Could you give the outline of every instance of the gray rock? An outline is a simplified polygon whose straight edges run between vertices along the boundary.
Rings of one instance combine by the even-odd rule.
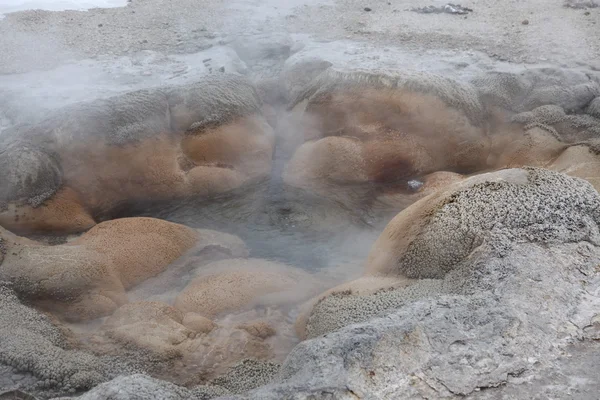
[[[402,88],[419,93],[430,94],[438,97],[447,104],[462,110],[469,119],[475,124],[481,124],[486,118],[485,108],[479,97],[476,87],[468,83],[461,82],[438,75],[419,71],[371,70],[354,69],[350,70],[330,67],[313,79],[290,101],[289,106],[291,108],[305,100],[311,101],[341,91],[348,91],[370,89]],[[322,63],[321,67],[327,65]]]
[[[333,65],[332,63],[317,57],[306,57],[301,54],[297,54],[289,58],[286,62],[280,75],[281,86],[287,101],[290,101],[298,96],[310,83],[313,79]]]
[[[600,119],[600,97],[596,97],[590,104],[587,109],[587,113],[592,116]]]
[[[499,106],[515,112],[521,112],[530,111],[538,107],[548,105],[556,105],[568,112],[579,111],[588,105],[600,92],[600,85],[587,74],[578,70],[550,68],[535,68],[518,73],[492,72],[475,78],[471,81],[478,89],[484,102],[491,105]]]
[[[251,75],[255,77],[275,77],[280,71],[285,61],[291,54],[291,50],[294,44],[293,40],[288,34],[282,33],[271,33],[267,34],[258,34],[240,35],[230,44],[239,56],[252,70]]]
[[[0,370],[1,382],[10,377],[7,387],[31,393],[42,399],[75,391],[87,390],[113,377],[116,371],[134,371],[131,367],[112,358],[100,358],[86,352],[69,348],[69,342],[63,331],[53,324],[49,317],[20,303],[13,291],[4,284],[0,284],[0,353],[0,366],[10,367],[13,372],[9,374],[8,370]],[[13,375],[21,375],[15,379]]]
[[[0,205],[9,202],[19,202],[37,206],[52,196],[60,187],[63,175],[58,155],[61,150],[77,142],[90,142],[94,140],[114,146],[135,143],[162,133],[185,131],[192,127],[226,123],[237,117],[260,112],[260,100],[256,91],[249,81],[237,75],[225,73],[204,78],[195,83],[183,86],[173,86],[156,89],[141,90],[103,99],[71,105],[51,112],[43,119],[29,125],[18,125],[5,130],[0,139],[0,167],[4,172],[0,178]]]
[[[9,390],[11,391],[0,392],[0,400],[36,400],[36,398],[24,392],[17,390]]]
[[[488,241],[503,249],[515,242],[531,242],[553,244],[586,241],[600,246],[600,234],[597,227],[600,222],[600,197],[590,184],[585,181],[542,169],[528,169],[522,177],[517,176],[519,170],[507,170],[477,177],[478,183],[465,189],[460,189],[442,199],[423,229],[397,261],[394,273],[411,278],[442,278],[483,243]],[[509,171],[516,172],[509,175]]]
[[[572,388],[589,393],[597,384],[597,371],[578,369],[562,356],[570,351],[589,364],[598,358],[598,349],[584,355],[578,353],[582,340],[594,349],[592,341],[597,334],[595,327],[600,321],[600,251],[598,232],[600,221],[600,195],[585,181],[560,174],[537,169],[527,171],[527,183],[481,182],[449,196],[450,200],[436,210],[428,224],[439,233],[428,238],[419,234],[418,241],[434,240],[437,245],[429,247],[429,253],[412,259],[417,263],[445,254],[448,247],[461,248],[464,239],[471,238],[469,249],[461,257],[446,256],[452,261],[436,281],[418,280],[412,284],[413,297],[399,290],[358,297],[343,302],[337,299],[321,312],[334,320],[350,309],[361,318],[349,318],[345,327],[333,327],[328,333],[300,343],[288,356],[275,382],[234,399],[330,399],[439,398],[461,396],[473,398],[527,398],[536,391],[521,383],[532,381],[547,398],[571,398],[562,390]],[[561,386],[552,386],[550,376],[559,368],[577,373]],[[451,221],[460,222],[451,236],[441,226]],[[479,232],[481,240],[472,240],[474,232]]]
[[[596,8],[600,6],[595,0],[565,0],[563,6],[566,8],[581,9]]]
[[[246,392],[269,383],[277,374],[279,369],[279,365],[274,363],[263,361],[247,359],[231,368],[225,375],[214,380],[213,384],[223,387],[233,393],[237,394]]]
[[[444,13],[460,15],[464,15],[470,13],[468,12],[473,12],[473,9],[467,8],[458,4],[448,3],[444,5],[436,7],[432,5],[428,6],[415,8],[411,8],[411,11],[424,14],[439,13]]]
[[[149,400],[153,399],[160,400],[207,400],[227,394],[227,390],[214,386],[201,386],[191,390],[176,385],[172,383],[153,378],[142,374],[135,374],[128,376],[120,376],[108,382],[101,384],[77,399],[84,400]],[[57,398],[56,400],[67,400],[72,398]]]
[[[600,255],[598,249],[586,243],[557,246],[551,250],[532,244],[519,245],[502,258],[485,249],[472,260],[479,268],[472,272],[484,282],[493,283],[494,288],[470,295],[440,295],[414,302],[384,316],[358,325],[353,325],[298,345],[286,359],[277,382],[238,398],[264,400],[272,399],[351,398],[435,398],[471,394],[476,397],[479,390],[508,384],[511,378],[525,373],[534,374],[543,367],[550,370],[563,345],[571,342],[583,331],[571,323],[572,316],[586,309],[579,299],[584,293],[578,278],[592,275]]]
[[[293,43],[292,37],[284,33],[274,33],[272,34],[241,35],[233,41],[232,46],[242,60],[251,64],[268,58],[277,59],[285,59],[289,57]]]
[[[54,194],[62,184],[62,170],[57,155],[31,143],[13,142],[3,146],[0,152],[0,168],[3,172],[0,177],[0,211],[8,202],[22,201],[32,206],[37,207]]]

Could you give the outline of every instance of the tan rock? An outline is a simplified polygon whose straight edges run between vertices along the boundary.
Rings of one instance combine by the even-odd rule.
[[[222,313],[239,311],[244,308],[249,308],[259,303],[264,296],[269,296],[268,304],[272,305],[278,302],[295,301],[304,296],[309,297],[312,278],[308,274],[300,270],[281,264],[260,259],[231,259],[212,263],[206,266],[204,271],[196,278],[180,293],[175,302],[175,307],[185,312],[194,312],[211,319]]]
[[[261,112],[261,102],[253,85],[243,77],[231,74],[221,74],[186,85],[136,91],[87,103],[77,104],[55,111],[46,119],[33,125],[21,126],[3,136],[3,152],[0,156],[0,166],[8,171],[0,181],[4,189],[0,195],[0,203],[8,206],[8,212],[0,212],[0,224],[19,233],[48,231],[68,233],[84,231],[95,223],[91,216],[108,215],[122,205],[150,201],[164,201],[190,196],[208,196],[225,192],[262,179],[269,175],[274,145],[274,133]]]
[[[126,347],[133,347],[138,349],[152,352],[155,356],[161,359],[178,358],[182,356],[182,348],[185,342],[195,337],[195,332],[182,325],[183,316],[180,311],[168,305],[156,302],[137,302],[123,305],[110,317],[106,320],[101,329],[107,337]]]
[[[576,177],[584,179],[591,183],[597,191],[600,191],[600,156],[587,145],[578,145],[567,149],[550,164],[548,168]]]
[[[198,233],[191,228],[161,220],[149,218],[127,218],[101,223],[77,239],[62,245],[48,246],[15,235],[1,228],[0,233],[6,254],[0,268],[0,279],[12,282],[20,295],[47,308],[69,320],[81,320],[92,319],[112,313],[117,307],[128,301],[124,290],[159,273],[197,243]]]
[[[265,339],[275,335],[276,331],[270,324],[265,321],[254,321],[238,326],[238,328],[246,331],[250,334],[261,339]]]
[[[189,312],[183,316],[182,324],[187,328],[201,334],[210,332],[217,326],[214,322],[207,318],[195,313]]]

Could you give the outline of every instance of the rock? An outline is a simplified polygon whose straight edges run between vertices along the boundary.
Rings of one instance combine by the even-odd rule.
[[[184,312],[193,312],[211,319],[225,312],[235,312],[251,308],[259,304],[266,304],[273,305],[290,302],[298,302],[310,295],[310,288],[317,286],[310,275],[304,272],[285,265],[259,259],[232,259],[215,262],[205,266],[198,276],[180,293],[175,302],[175,307]]]
[[[268,343],[260,336],[229,324],[217,325],[208,319],[200,320],[197,315],[192,318],[188,313],[182,320],[182,313],[170,306],[156,302],[139,302],[125,305],[115,312],[92,337],[91,342],[94,350],[108,355],[127,354],[128,359],[136,360],[148,370],[166,380],[172,380],[186,385],[197,381],[199,376],[206,381],[223,375],[230,368],[245,359],[262,360],[272,359],[275,355],[275,344]]]
[[[67,329],[58,326],[50,317],[20,303],[13,290],[1,282],[0,287],[0,344],[0,365],[9,365],[17,375],[12,381],[15,386],[42,399],[67,393],[71,390],[87,390],[98,384],[114,377],[117,371],[134,372],[133,367],[113,357],[98,357],[84,351],[71,348],[72,339]]]
[[[280,81],[285,97],[288,102],[293,101],[296,97],[300,96],[302,91],[309,85],[311,81],[324,71],[334,64],[321,58],[317,57],[305,57],[303,54],[299,53],[286,60],[280,75]]]
[[[268,362],[262,362],[254,360],[243,360],[242,362],[232,367],[227,374],[212,381],[212,384],[220,386],[236,394],[243,393],[261,386],[268,384],[276,376],[279,369],[279,365]]]
[[[153,399],[176,400],[207,400],[230,393],[226,389],[214,386],[202,386],[189,390],[171,383],[157,379],[141,374],[127,376],[121,376],[113,380],[97,386],[92,390],[77,398],[83,400],[103,400],[107,399],[120,400],[142,400]]]
[[[595,8],[599,7],[599,4],[595,1],[597,0],[565,0],[563,6],[566,8],[580,9]]]
[[[179,292],[184,289],[188,282],[194,278],[198,270],[202,269],[207,264],[224,259],[248,257],[249,251],[244,242],[237,236],[217,231],[205,229],[196,229],[198,240],[192,249],[187,252],[185,256],[170,264],[165,271],[154,277],[150,278],[128,291],[129,300],[153,300],[171,303]]]
[[[364,276],[358,279],[341,284],[320,294],[303,305],[295,324],[295,329],[299,338],[303,339],[312,338],[335,330],[347,325],[348,321],[362,322],[374,313],[384,313],[391,308],[397,308],[400,300],[389,301],[389,298],[397,297],[399,299],[398,293],[402,291],[393,289],[401,289],[409,285],[411,280],[404,278]],[[340,313],[335,317],[331,318],[331,310],[337,307],[341,303],[346,304],[340,308]],[[350,301],[364,304],[349,305]],[[365,308],[372,311],[365,313]]]
[[[33,396],[19,390],[9,390],[11,391],[0,392],[0,400],[35,400],[37,399]]]
[[[578,177],[586,180],[591,183],[596,190],[600,192],[600,159],[597,147],[592,143],[569,147],[548,166],[550,169],[565,173],[571,176]]]
[[[211,332],[217,325],[209,319],[202,316],[198,314],[188,312],[184,315],[182,323],[185,327],[194,331],[201,334]]]
[[[70,320],[88,320],[111,314],[116,308],[127,302],[125,290],[159,273],[198,242],[198,232],[185,226],[151,218],[125,218],[101,223],[77,239],[61,245],[49,246],[16,236],[0,227],[0,237],[7,251],[0,265],[0,279],[13,283],[15,291],[25,298]]]
[[[374,245],[368,260],[367,273],[374,275],[403,276],[409,278],[441,278],[486,239],[498,234],[513,241],[525,240],[546,243],[557,243],[588,241],[594,243],[600,239],[595,230],[595,218],[600,216],[596,198],[598,194],[591,185],[564,175],[540,169],[510,169],[488,174],[478,175],[431,195],[414,204],[391,221]],[[463,217],[458,215],[464,209],[469,209],[469,217]],[[574,223],[580,227],[574,232],[569,228]],[[485,197],[485,204],[479,201]],[[491,209],[486,204],[494,204]]]
[[[369,12],[373,10],[369,7],[365,7],[364,10],[364,11]]]
[[[426,14],[435,13],[444,13],[462,15],[470,13],[474,11],[472,9],[456,4],[448,3],[444,5],[436,7],[437,6],[428,6],[416,8],[411,8],[410,11]]]
[[[594,99],[589,105],[587,109],[587,113],[592,116],[596,118],[600,119],[600,96]]]
[[[119,206],[151,201],[162,201],[194,195],[201,196],[222,193],[261,179],[269,175],[274,143],[273,131],[261,114],[261,104],[255,89],[247,80],[237,75],[224,73],[188,85],[142,90],[92,102],[73,105],[54,111],[44,120],[17,126],[3,131],[0,164],[7,172],[0,180],[0,224],[19,233],[46,231],[79,232],[90,228],[95,222],[94,216],[110,215]]]
[[[107,337],[125,347],[134,347],[140,350],[152,352],[154,357],[158,359],[168,360],[174,358],[182,357],[182,350],[185,346],[187,340],[195,337],[194,332],[183,325],[183,314],[178,310],[168,305],[157,302],[137,302],[127,304],[117,309],[113,315],[107,319],[101,328],[102,333]]]
[[[582,339],[593,345],[585,330],[595,318],[600,282],[597,266],[600,261],[600,195],[585,181],[542,169],[502,171],[473,177],[421,200],[399,214],[382,235],[369,258],[365,279],[371,277],[372,281],[357,291],[327,295],[313,310],[330,326],[312,339],[301,342],[288,356],[274,382],[235,399],[324,398],[436,398],[460,396],[491,399],[506,392],[518,397],[530,390],[529,385],[520,385],[521,380],[539,380],[561,365],[560,354]],[[561,396],[550,380],[536,389],[551,397]],[[389,284],[395,276],[413,279],[398,287]],[[379,244],[389,241],[395,243],[387,251]],[[423,253],[412,253],[426,243]],[[318,323],[313,313],[308,323]],[[592,386],[592,379],[580,385]],[[341,324],[332,325],[333,321],[347,321]]]
[[[522,21],[521,24],[524,25],[529,25],[529,20],[526,19]]]
[[[586,73],[572,69],[544,68],[535,68],[518,73],[492,72],[475,77],[471,82],[477,89],[483,102],[491,106],[500,107],[518,113],[532,110],[540,106],[553,105],[558,106],[569,113],[583,110],[598,94],[600,87],[598,83],[590,79]]]
[[[399,210],[419,199],[431,189],[426,185],[415,187],[410,182],[426,182],[425,177],[442,172],[455,171],[461,175],[502,168],[526,165],[544,167],[549,165],[571,144],[594,139],[600,135],[600,119],[594,117],[593,101],[600,92],[598,81],[578,70],[550,68],[537,68],[514,73],[493,72],[477,76],[468,82],[452,80],[436,75],[411,71],[385,71],[335,68],[326,61],[299,53],[286,61],[281,80],[284,92],[290,99],[288,117],[279,119],[281,150],[292,155],[284,168],[283,181],[291,187],[344,205],[349,209],[367,209],[381,214],[387,208]],[[438,119],[429,117],[444,114]]]
[[[276,333],[275,329],[265,321],[257,321],[240,325],[237,327],[246,331],[250,334],[259,338],[263,339],[267,339],[267,338],[275,335]]]
[[[489,150],[481,119],[485,111],[475,88],[467,84],[425,73],[378,71],[350,71],[328,68],[309,83],[305,90],[290,104],[301,115],[295,125],[297,134],[304,138],[305,143],[299,146],[284,170],[284,181],[289,185],[335,199],[350,208],[365,207],[360,202],[371,198],[374,189],[380,188],[387,193],[404,194],[413,198],[414,190],[408,187],[408,182],[437,171],[460,170],[476,170],[486,164]],[[399,110],[400,114],[390,114],[390,109]],[[424,115],[440,116],[433,119]]]

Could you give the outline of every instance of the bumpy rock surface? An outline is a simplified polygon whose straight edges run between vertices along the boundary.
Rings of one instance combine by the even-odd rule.
[[[391,221],[375,244],[369,257],[367,270],[369,274],[398,275],[413,278],[442,278],[477,247],[485,241],[497,236],[505,241],[515,242],[532,241],[542,243],[563,243],[587,241],[596,244],[600,244],[597,223],[600,217],[598,194],[590,185],[563,175],[539,169],[518,170],[512,169],[476,176],[415,203]]]
[[[144,90],[67,107],[54,112],[38,121],[3,131],[0,164],[8,172],[0,178],[0,221],[4,227],[17,231],[37,231],[42,230],[76,232],[91,228],[99,216],[112,213],[116,207],[138,202],[167,200],[191,195],[206,196],[228,191],[264,177],[269,173],[274,142],[272,129],[261,114],[261,102],[255,89],[246,79],[236,75],[218,74],[186,86]],[[67,198],[59,193],[64,191],[71,193]]]
[[[585,72],[574,70],[554,68],[535,68],[526,70],[520,73],[492,72],[480,77],[473,79],[473,83],[478,89],[484,101],[491,105],[496,105],[517,112],[525,112],[544,105],[556,105],[569,112],[583,110],[598,94],[598,82]]]
[[[100,385],[77,399],[85,400],[103,400],[107,399],[122,400],[144,400],[149,399],[164,400],[208,400],[233,393],[246,392],[267,383],[273,379],[279,368],[277,364],[252,360],[245,360],[235,366],[224,376],[215,380],[209,385],[202,385],[189,389],[141,374],[136,374],[128,376],[121,376],[109,382]],[[75,398],[55,398],[54,400],[65,400]]]
[[[208,400],[229,393],[226,389],[216,386],[200,386],[190,390],[161,380],[155,379],[143,374],[137,374],[133,375],[119,377],[111,381],[96,387],[92,390],[77,399],[86,400],[104,400],[108,399],[117,400],[143,400],[150,399],[163,400]],[[76,399],[75,398],[58,398],[53,400],[61,400]]]
[[[110,314],[119,306],[127,302],[125,290],[163,271],[168,265],[194,246],[199,238],[198,232],[185,226],[151,218],[125,218],[102,223],[75,240],[61,245],[49,246],[16,236],[1,228],[1,236],[5,249],[5,254],[0,265],[0,279],[11,282],[19,294],[42,307],[46,307],[70,320],[87,320]]]
[[[405,71],[342,69],[328,66],[325,60],[308,58],[303,61],[316,69],[314,75],[302,81],[301,74],[282,74],[282,86],[291,100],[290,129],[295,133],[285,140],[295,149],[284,173],[284,179],[287,184],[328,197],[354,208],[373,206],[373,200],[400,208],[427,194],[429,186],[424,177],[437,171],[448,171],[471,174],[486,170],[528,165],[547,167],[571,144],[594,139],[600,135],[600,120],[597,116],[595,100],[600,92],[600,85],[592,75],[576,70],[545,68],[532,69],[518,73],[493,72],[477,76],[469,81],[460,81],[428,73]],[[301,59],[291,57],[287,68],[293,71],[296,65],[302,65]],[[414,180],[425,184],[420,186],[410,185]]]
[[[433,398],[469,395],[473,398],[489,398],[483,388],[520,394],[520,383],[535,380],[541,381],[554,368],[565,368],[567,362],[561,358],[569,345],[597,337],[600,299],[599,241],[600,195],[585,181],[545,170],[530,169],[507,171],[475,177],[439,195],[426,198],[405,210],[390,225],[380,240],[390,240],[405,251],[389,254],[378,245],[374,247],[369,269],[370,273],[408,274],[418,278],[431,276],[437,279],[417,279],[402,288],[391,288],[362,296],[348,291],[330,295],[314,308],[309,324],[315,323],[315,335],[326,334],[300,343],[287,358],[275,382],[239,398],[249,399],[372,398]],[[596,372],[580,372],[582,380],[573,380],[558,387],[546,383],[540,390],[550,397],[565,398],[564,390],[590,391],[594,384]],[[452,226],[455,231],[433,236],[427,234],[429,227]],[[409,258],[402,257],[424,244],[429,252]],[[397,224],[413,215],[413,224]],[[374,262],[378,255],[391,263]],[[488,211],[475,217],[479,207]],[[416,210],[426,210],[417,218]]]
[[[243,393],[269,383],[277,375],[280,366],[274,363],[247,359],[234,366],[224,375],[214,380],[212,383],[223,387],[235,394]]]
[[[7,371],[0,379],[0,386],[4,389],[19,389],[45,399],[53,396],[86,390],[114,377],[118,373],[133,372],[132,368],[114,358],[101,358],[71,347],[71,342],[63,330],[55,325],[51,318],[20,303],[13,290],[3,283],[0,286],[0,355],[0,366],[12,368],[12,373]]]

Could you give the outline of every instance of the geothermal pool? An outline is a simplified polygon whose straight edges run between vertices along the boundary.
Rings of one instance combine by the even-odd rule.
[[[420,13],[410,9],[423,2],[292,1],[180,2],[157,0],[123,2],[9,1],[0,4],[0,14],[20,9],[75,10],[89,12],[25,13],[5,18],[0,27],[9,39],[0,42],[0,128],[0,398],[72,399],[275,400],[446,398],[596,398],[600,324],[600,74],[594,64],[596,7],[579,4],[574,8],[530,0],[511,10],[496,2],[474,2],[468,15]]]

